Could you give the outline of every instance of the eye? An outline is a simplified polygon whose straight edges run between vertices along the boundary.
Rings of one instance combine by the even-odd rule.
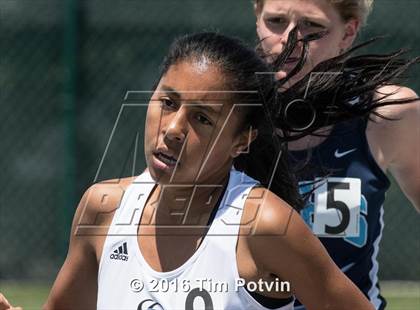
[[[303,27],[308,28],[317,29],[321,30],[326,28],[322,25],[316,22],[309,20],[304,20],[301,24]]]
[[[160,98],[161,107],[164,109],[169,110],[169,109],[172,110],[176,109],[176,103],[172,100],[168,98]]]
[[[283,17],[268,17],[270,18],[266,18],[266,22],[273,25],[282,25],[286,24],[287,20]]]
[[[211,120],[209,120],[209,118],[202,114],[197,114],[196,117],[197,120],[201,123],[205,125],[212,126],[213,124]]]

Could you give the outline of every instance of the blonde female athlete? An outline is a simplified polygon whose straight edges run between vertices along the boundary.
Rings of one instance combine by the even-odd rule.
[[[420,109],[418,101],[410,104],[381,107],[376,110],[384,116],[395,120],[391,121],[371,114],[371,122],[366,119],[353,121],[333,127],[326,127],[317,132],[322,136],[306,136],[289,144],[292,159],[297,163],[305,158],[309,151],[312,156],[309,164],[312,168],[298,175],[302,193],[312,192],[306,208],[300,212],[304,219],[323,244],[340,269],[359,287],[377,309],[384,309],[386,302],[380,294],[378,282],[378,265],[377,258],[383,225],[383,205],[385,194],[390,184],[385,172],[390,172],[395,178],[403,191],[416,209],[420,210]],[[302,70],[291,79],[289,85],[293,85],[321,62],[340,55],[350,48],[360,29],[365,23],[374,0],[255,0],[256,26],[263,50],[268,54],[277,55],[282,53],[291,29],[298,27],[298,37],[323,31],[324,37],[309,44],[307,60]],[[412,89],[385,83],[378,87],[371,100],[396,100],[418,97]],[[302,49],[297,47],[277,74],[277,78],[282,79],[296,66]],[[370,65],[368,60],[365,67]]]

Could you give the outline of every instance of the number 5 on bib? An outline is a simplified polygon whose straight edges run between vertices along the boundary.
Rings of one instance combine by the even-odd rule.
[[[338,237],[355,237],[359,236],[359,223],[361,196],[361,183],[360,179],[350,178],[328,178],[326,182],[318,178],[315,183],[318,184],[314,192],[314,208],[313,231],[317,236]]]

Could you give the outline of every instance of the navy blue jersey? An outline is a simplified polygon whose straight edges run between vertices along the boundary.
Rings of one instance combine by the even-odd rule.
[[[290,156],[293,164],[297,165],[307,158],[308,163],[302,172],[298,173],[300,189],[301,193],[310,193],[306,206],[301,212],[302,217],[320,239],[332,258],[339,267],[359,288],[370,300],[377,309],[385,309],[386,302],[380,294],[378,282],[378,265],[377,258],[383,226],[383,205],[386,190],[391,186],[388,178],[375,161],[368,146],[366,135],[367,120],[358,120],[337,125],[332,131],[328,138],[318,146],[310,150],[311,155],[308,159],[308,151],[293,151]],[[298,302],[297,309],[304,309]]]

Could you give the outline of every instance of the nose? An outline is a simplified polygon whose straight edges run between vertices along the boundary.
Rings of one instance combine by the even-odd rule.
[[[297,33],[296,32],[297,38],[298,40],[302,39],[302,33],[301,28],[299,24],[294,22],[290,22],[288,26],[284,31],[282,35],[281,40],[279,45],[281,46],[281,53],[284,52],[292,30],[296,29]],[[302,51],[303,45],[302,41],[298,41],[296,45],[294,47],[293,51],[291,51],[291,56],[294,57],[299,57],[296,55],[300,55]]]
[[[301,34],[299,25],[295,22],[290,22],[287,26],[287,27],[283,32],[281,38],[281,42],[283,45],[283,46],[287,43],[289,36],[290,32],[296,27],[298,27],[298,38],[300,38]]]
[[[188,124],[187,117],[185,109],[181,107],[177,112],[172,115],[165,132],[164,131],[165,138],[169,139],[171,141],[176,142],[183,143],[187,135],[188,131]]]

